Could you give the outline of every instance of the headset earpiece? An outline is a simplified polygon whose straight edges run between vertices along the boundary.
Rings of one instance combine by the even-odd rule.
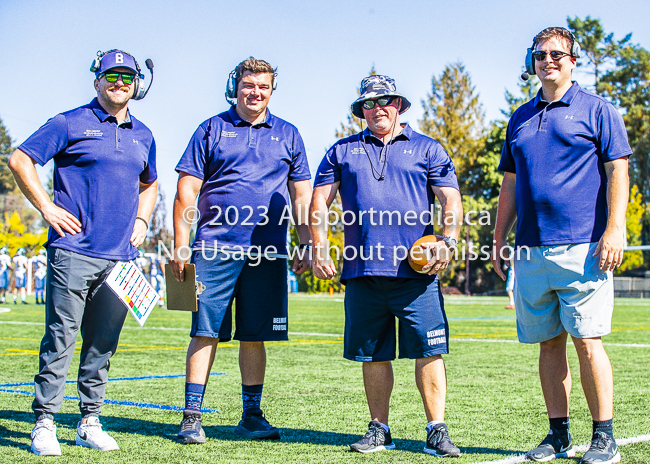
[[[580,58],[581,56],[581,47],[572,32],[571,35],[573,39],[573,44],[571,50],[572,55],[576,58]]]
[[[227,82],[226,91],[225,95],[228,102],[232,105],[236,104],[236,97],[237,99],[236,90],[236,69],[231,71],[228,78]]]
[[[90,70],[91,72],[96,73],[100,68],[101,62],[101,58],[104,54],[100,51],[97,51],[97,56],[93,61],[91,65]]]
[[[143,99],[147,92],[147,88],[144,81],[144,76],[141,72],[136,77],[134,81],[134,92],[132,97],[130,97],[134,100],[139,100]],[[136,64],[137,67],[137,61]]]
[[[533,49],[532,47],[527,49],[527,52],[525,60],[525,72],[529,74],[530,76],[534,76],[535,74],[534,60],[533,53]]]

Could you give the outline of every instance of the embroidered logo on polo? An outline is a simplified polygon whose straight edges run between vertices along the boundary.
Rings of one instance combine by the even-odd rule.
[[[363,148],[358,147],[356,148],[352,148],[350,153],[353,155],[364,154],[366,154],[367,153],[365,149]]]
[[[271,136],[271,140],[274,141],[279,141],[279,137],[277,137]]]
[[[93,130],[89,129],[85,131],[84,134],[87,137],[101,137],[103,136],[103,132],[100,130]]]
[[[139,145],[139,141],[135,139],[133,139],[133,143],[134,143],[138,145]]]
[[[412,154],[412,149],[410,150],[404,150],[404,154]]]
[[[565,120],[568,119],[573,120],[574,116],[572,115],[565,115]]]
[[[223,137],[229,138],[233,138],[237,137],[237,132],[233,131],[230,131],[222,130],[221,135]]]

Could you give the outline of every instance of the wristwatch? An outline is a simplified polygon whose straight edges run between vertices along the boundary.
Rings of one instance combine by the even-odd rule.
[[[442,239],[447,245],[451,251],[453,251],[457,248],[458,244],[458,240],[450,236],[446,236],[442,237]]]

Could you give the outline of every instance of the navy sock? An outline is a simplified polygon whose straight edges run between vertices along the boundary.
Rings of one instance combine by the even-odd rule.
[[[613,437],[613,419],[609,419],[611,420],[601,421],[593,421],[593,433],[597,432],[595,431],[603,432]]]
[[[564,432],[568,431],[569,427],[569,418],[567,417],[560,417],[558,418],[549,418],[550,427],[555,430],[559,431],[560,432]]]
[[[191,412],[192,413],[200,413],[201,408],[204,394],[205,393],[206,385],[199,384],[186,382],[185,385],[185,413]]]
[[[249,410],[260,410],[260,405],[263,389],[263,384],[257,385],[246,385],[242,384],[243,417],[244,418]]]

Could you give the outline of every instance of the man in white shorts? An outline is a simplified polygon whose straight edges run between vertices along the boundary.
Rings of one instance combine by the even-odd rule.
[[[593,421],[591,446],[580,462],[584,464],[620,462],[620,456],[612,431],[613,409],[613,378],[611,365],[600,338],[610,332],[613,307],[613,286],[612,271],[622,263],[625,241],[625,218],[629,192],[628,159],[632,152],[621,115],[605,99],[585,91],[570,78],[581,49],[572,34],[564,28],[549,28],[537,34],[527,55],[526,66],[528,74],[537,74],[543,86],[534,99],[521,106],[510,119],[499,168],[505,172],[500,194],[494,237],[493,265],[503,279],[501,250],[507,247],[506,236],[517,219],[515,266],[516,275],[515,298],[519,342],[540,344],[539,372],[550,424],[550,432],[539,446],[527,454],[528,459],[541,462],[575,455],[569,431],[569,397],[572,383],[567,357],[567,337],[571,335],[580,363],[580,378]]]

